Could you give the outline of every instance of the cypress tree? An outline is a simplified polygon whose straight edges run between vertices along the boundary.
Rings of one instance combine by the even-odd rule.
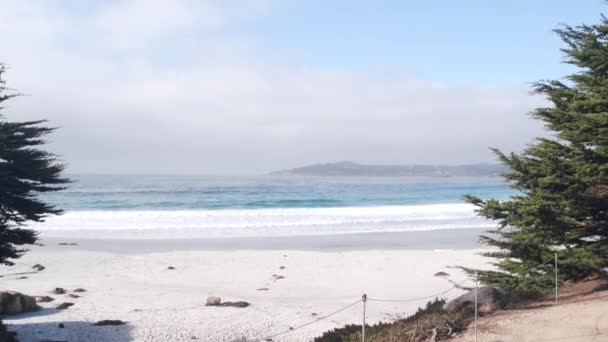
[[[484,200],[467,194],[464,200],[477,206],[479,215],[497,221],[499,227],[481,236],[481,241],[494,249],[485,256],[496,258],[497,271],[480,271],[480,280],[520,294],[539,294],[551,288],[553,279],[553,261],[537,267],[557,253],[560,265],[560,279],[565,280],[582,278],[608,265],[608,19],[602,15],[599,25],[564,26],[554,31],[564,42],[565,63],[576,66],[578,71],[562,80],[546,80],[533,84],[533,93],[545,97],[550,105],[531,111],[531,117],[543,121],[550,134],[537,139],[520,153],[506,154],[494,149],[500,161],[511,169],[502,176],[519,194],[505,201]]]
[[[27,228],[28,222],[42,222],[47,216],[61,214],[61,210],[46,202],[40,198],[40,194],[62,190],[69,179],[62,177],[63,165],[59,160],[57,156],[41,148],[45,143],[44,137],[56,129],[45,126],[46,120],[15,122],[9,122],[0,115],[0,264],[13,265],[12,259],[19,258],[26,250],[22,246],[36,243],[38,238],[35,231]],[[3,77],[7,67],[0,63],[0,112],[4,102],[19,95],[10,91]]]

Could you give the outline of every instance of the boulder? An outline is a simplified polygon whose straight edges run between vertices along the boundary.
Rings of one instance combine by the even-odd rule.
[[[119,320],[102,320],[92,324],[94,326],[113,326],[122,325],[126,324],[126,322]]]
[[[445,277],[449,276],[449,274],[445,272],[441,271],[436,273],[435,272],[434,276],[439,277]]]
[[[477,289],[477,293],[478,313],[482,315],[492,313],[497,310],[507,307],[510,303],[510,297],[503,290],[490,286],[484,286]],[[475,295],[475,290],[472,290],[452,300],[445,305],[445,310],[449,312],[459,312],[466,310],[474,311]]]
[[[32,266],[32,270],[33,268],[34,270],[39,272],[40,271],[44,270],[45,268],[44,266],[40,264],[35,264],[37,265]]]
[[[244,308],[249,306],[250,304],[250,303],[243,301],[238,301],[236,302],[225,302],[220,304],[220,306],[227,307],[231,307]]]
[[[213,296],[209,296],[206,300],[206,306],[219,306],[221,303],[221,298],[219,297]]]
[[[77,288],[75,289],[71,292],[79,293],[86,292],[86,290],[82,288]]]
[[[55,308],[58,310],[64,310],[74,305],[74,303],[69,302],[65,302],[60,304]]]
[[[0,291],[0,315],[7,315],[18,314],[32,311],[39,309],[35,297],[22,294],[18,292],[10,291]]]
[[[52,292],[52,293],[57,294],[65,294],[66,292],[66,290],[62,288],[59,287],[55,288]]]
[[[37,302],[45,303],[50,302],[54,300],[55,299],[49,296],[40,296],[35,298]]]

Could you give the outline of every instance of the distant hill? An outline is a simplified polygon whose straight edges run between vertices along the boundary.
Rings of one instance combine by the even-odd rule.
[[[345,161],[311,165],[270,173],[276,175],[325,176],[366,176],[389,177],[409,177],[413,176],[426,177],[484,177],[497,176],[508,169],[504,166],[499,164],[477,164],[455,165],[368,165]]]

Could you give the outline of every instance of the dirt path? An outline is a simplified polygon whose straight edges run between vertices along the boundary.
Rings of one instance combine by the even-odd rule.
[[[608,288],[605,281],[595,279],[569,287],[560,297],[560,302],[557,306],[550,300],[527,305],[520,308],[503,311],[490,316],[479,318],[477,342],[534,342],[539,341],[596,342],[608,342]],[[463,336],[451,340],[455,342],[468,342],[475,341],[473,325]]]

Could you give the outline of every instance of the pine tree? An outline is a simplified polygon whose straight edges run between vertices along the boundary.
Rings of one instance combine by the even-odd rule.
[[[557,253],[560,265],[560,279],[579,279],[608,265],[608,19],[603,15],[598,25],[565,26],[555,31],[565,44],[565,62],[579,68],[579,72],[566,77],[564,81],[551,80],[538,82],[533,85],[533,93],[546,97],[551,105],[530,112],[533,118],[544,122],[552,138],[539,138],[519,154],[507,154],[494,150],[501,162],[511,169],[503,176],[519,194],[506,201],[484,200],[467,195],[464,200],[477,206],[479,215],[497,221],[500,227],[481,236],[482,242],[497,249],[484,255],[495,258],[498,271],[480,272],[480,280],[522,294],[539,294],[553,285],[553,261],[537,267]]]
[[[61,210],[43,201],[39,194],[61,190],[69,180],[61,176],[64,167],[55,155],[39,148],[46,143],[42,138],[55,130],[45,126],[45,120],[18,122],[8,122],[0,115],[0,264],[13,265],[12,259],[18,258],[27,250],[20,246],[37,243],[37,232],[27,228],[27,222],[42,222],[46,216],[61,214]],[[18,95],[7,88],[3,76],[6,71],[6,67],[0,63],[0,104]]]

